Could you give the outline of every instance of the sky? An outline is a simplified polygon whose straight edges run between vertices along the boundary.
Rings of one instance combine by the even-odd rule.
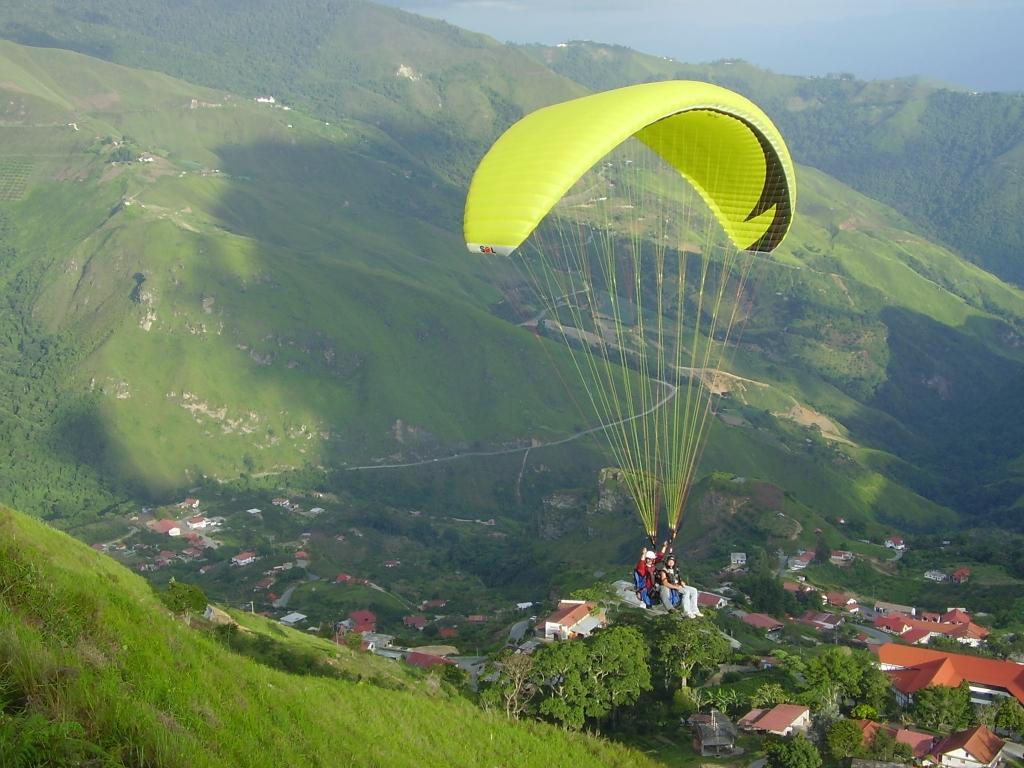
[[[739,0],[378,0],[416,13],[437,18],[505,41],[553,44],[570,40],[589,40],[624,45],[648,53],[692,63],[739,57],[780,74],[815,75],[845,72],[867,79],[922,75],[946,84],[981,90],[1024,91],[1024,63],[1021,58],[1024,29],[1024,0]]]

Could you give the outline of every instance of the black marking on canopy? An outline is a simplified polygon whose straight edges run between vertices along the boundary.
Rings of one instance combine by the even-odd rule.
[[[792,217],[792,208],[784,166],[775,148],[759,130],[747,123],[748,127],[756,137],[764,154],[765,164],[765,179],[760,198],[746,218],[748,222],[774,207],[774,216],[763,235],[745,250],[757,252],[769,252],[775,249],[782,241],[789,227]]]

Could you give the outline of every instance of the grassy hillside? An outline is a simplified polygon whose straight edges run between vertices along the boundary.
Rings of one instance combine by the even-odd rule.
[[[66,52],[3,44],[0,53],[7,113],[0,131],[6,201],[0,204],[12,356],[4,371],[12,379],[7,431],[15,442],[6,464],[14,501],[59,519],[80,508],[98,510],[129,496],[161,494],[211,479],[382,462],[404,463],[559,436],[588,422],[567,399],[563,382],[574,378],[550,367],[561,355],[494,314],[502,299],[500,264],[466,257],[458,234],[462,192],[432,168],[435,158],[410,158],[375,126],[356,120],[333,121]],[[800,217],[785,247],[758,268],[759,296],[735,360],[736,370],[757,383],[734,393],[741,407],[776,416],[768,443],[716,437],[706,465],[781,482],[784,465],[765,445],[785,442],[794,411],[825,414],[843,439],[910,460],[911,465],[850,450],[849,459],[870,477],[880,470],[922,494],[947,501],[935,472],[936,412],[965,412],[980,392],[1000,392],[1023,356],[1014,340],[1024,309],[1021,293],[924,238],[901,216],[810,169],[801,169]],[[868,506],[860,514],[921,521],[919,514]],[[40,350],[31,373],[18,349]],[[836,477],[816,471],[812,481],[831,489]],[[498,505],[508,514],[524,514],[512,498]],[[956,367],[961,358],[976,361],[970,375]]]
[[[536,724],[512,724],[500,716],[489,717],[435,678],[261,621],[246,620],[249,635],[269,637],[285,653],[328,660],[331,676],[300,676],[277,671],[229,651],[213,632],[188,627],[168,612],[143,580],[77,542],[5,508],[0,509],[0,740],[4,759],[27,765],[44,756],[54,764],[71,765],[93,758],[108,766],[277,766],[286,764],[374,766],[517,764],[548,765],[554,760],[594,762],[607,765],[649,765],[645,756],[604,742]]]
[[[29,171],[1,210],[12,319],[22,334],[47,348],[67,339],[69,362],[42,366],[77,394],[72,408],[49,405],[53,446],[70,460],[153,491],[192,483],[201,475],[262,471],[432,450],[438,447],[553,433],[568,426],[570,418],[548,394],[564,392],[534,337],[490,315],[486,307],[501,296],[486,280],[489,265],[466,257],[456,232],[457,191],[426,169],[385,160],[387,142],[360,124],[329,125],[289,111],[67,53],[4,45],[0,60],[10,115],[0,130],[0,152]]]

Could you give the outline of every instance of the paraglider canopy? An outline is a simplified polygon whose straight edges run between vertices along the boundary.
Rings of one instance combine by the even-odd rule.
[[[469,251],[508,255],[524,241],[571,186],[595,163],[633,135],[687,179],[697,189],[737,249],[767,252],[779,245],[789,229],[796,201],[792,161],[781,136],[767,116],[747,98],[719,86],[695,81],[669,81],[637,85],[595,94],[537,110],[510,127],[489,150],[474,175],[465,207],[464,234]]]
[[[657,533],[659,510],[667,512],[670,542],[679,527],[719,398],[728,390],[723,363],[752,311],[757,287],[747,284],[752,266],[780,244],[791,226],[795,204],[794,168],[782,137],[766,115],[744,96],[714,85],[687,80],[638,85],[588,96],[537,110],[510,127],[486,153],[472,179],[466,202],[464,232],[470,252],[507,255],[523,277],[508,293],[539,337],[561,338],[584,396],[575,401],[588,404],[616,461],[621,484],[627,488],[652,544]]]

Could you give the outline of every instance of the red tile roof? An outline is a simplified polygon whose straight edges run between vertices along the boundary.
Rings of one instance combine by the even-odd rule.
[[[875,648],[881,664],[901,668],[890,673],[896,687],[904,693],[912,693],[930,685],[957,686],[963,681],[1004,689],[1024,704],[1024,666],[1008,661],[1001,661],[916,647],[886,643]]]
[[[770,616],[759,613],[750,613],[742,616],[742,621],[747,624],[756,628],[763,629],[771,631],[783,627],[782,623]]]
[[[352,631],[359,632],[367,631],[371,632],[375,631],[377,617],[372,611],[361,609],[350,612],[349,617],[353,623]]]
[[[425,669],[440,665],[454,665],[455,662],[442,657],[416,651],[412,651],[404,660],[410,665]]]
[[[403,622],[405,626],[415,628],[421,630],[427,625],[427,617],[423,615],[411,615],[403,617]]]
[[[545,622],[559,625],[570,629],[588,616],[592,606],[586,602],[569,602],[561,601],[555,612],[546,618]]]
[[[917,759],[929,754],[936,737],[931,734],[904,728],[897,729],[890,726],[869,720],[855,720],[854,722],[861,728],[864,744],[872,744],[879,731],[884,731],[900,743],[908,745]]]
[[[792,728],[795,722],[805,715],[809,714],[809,708],[805,706],[786,704],[779,704],[769,710],[753,709],[739,721],[738,725],[777,734],[783,734],[787,729]]]
[[[939,742],[933,750],[933,755],[940,756],[961,748],[981,764],[987,765],[993,761],[1005,745],[1004,741],[996,736],[990,729],[983,725],[979,725],[974,728],[953,734]]]

